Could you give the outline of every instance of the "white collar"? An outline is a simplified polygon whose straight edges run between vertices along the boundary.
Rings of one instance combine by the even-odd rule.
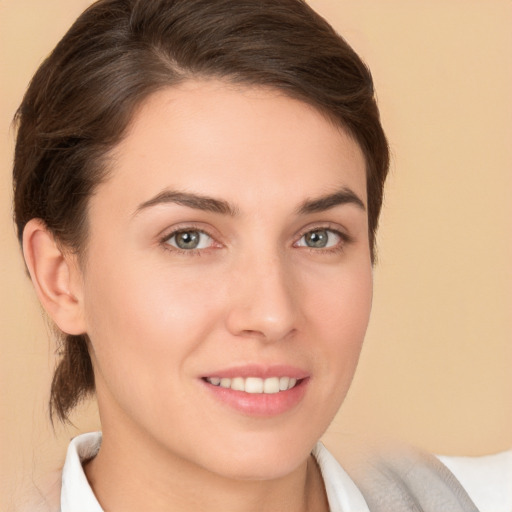
[[[365,500],[363,496],[353,481],[334,457],[320,441],[315,446],[312,452],[320,468],[324,482],[328,500],[330,512],[370,512]]]
[[[93,457],[98,453],[102,440],[102,436],[101,432],[93,432],[80,435],[74,438],[69,444],[62,474],[61,503],[61,512],[104,512],[97,500],[90,486],[83,469],[82,463],[87,460]]]
[[[93,457],[98,453],[102,439],[101,432],[94,432],[77,436],[71,442],[68,449],[62,476],[61,505],[61,512],[103,512],[87,480],[82,466],[83,462]],[[318,463],[323,477],[331,512],[370,512],[362,495],[348,475],[325,447],[319,441],[312,452]]]

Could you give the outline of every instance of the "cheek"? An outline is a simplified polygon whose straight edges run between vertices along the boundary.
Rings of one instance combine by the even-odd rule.
[[[338,382],[343,381],[349,384],[355,370],[368,324],[371,309],[373,288],[372,271],[370,263],[358,265],[346,272],[340,272],[330,277],[325,293],[318,290],[314,293],[310,291],[312,299],[308,306],[308,310],[314,319],[312,323],[319,338],[323,339],[324,343],[320,344],[322,355],[320,363],[323,367],[322,375],[334,375]]]
[[[103,414],[103,419],[128,416],[151,430],[170,425],[176,410],[188,411],[185,398],[190,386],[191,365],[200,351],[202,344],[214,327],[217,317],[209,300],[212,294],[209,285],[201,285],[202,280],[192,280],[186,273],[165,271],[158,265],[142,265],[138,262],[117,259],[116,266],[105,262],[98,265],[88,279],[87,315],[97,387],[97,394]]]
[[[137,368],[137,378],[150,382],[158,378],[171,380],[171,376],[181,371],[180,366],[186,355],[195,351],[215,321],[211,303],[208,299],[212,292],[198,281],[193,282],[180,272],[169,273],[155,265],[142,265],[140,261],[118,258],[114,264],[105,261],[97,264],[87,278],[86,299],[85,303],[88,332],[98,366],[104,375],[118,375],[121,379],[125,373],[133,373],[133,368]],[[170,361],[173,366],[173,372],[169,367]]]
[[[372,298],[372,271],[370,262],[365,265],[361,258],[361,264],[335,269],[328,278],[316,279],[307,279],[308,285],[303,296],[310,298],[304,305],[307,316],[308,333],[304,340],[306,349],[315,370],[311,386],[312,391],[308,414],[310,418],[317,418],[316,422],[310,421],[311,439],[320,437],[332,420],[343,402],[350,387],[357,365],[370,315]]]

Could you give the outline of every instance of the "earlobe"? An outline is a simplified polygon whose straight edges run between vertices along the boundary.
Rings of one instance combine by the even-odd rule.
[[[64,252],[41,219],[31,219],[25,226],[23,234],[23,250],[25,261],[38,297],[45,310],[59,328],[66,334],[78,335],[86,332],[84,319],[80,273],[75,256]]]

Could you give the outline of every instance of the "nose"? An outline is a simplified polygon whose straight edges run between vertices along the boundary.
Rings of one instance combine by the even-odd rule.
[[[300,316],[299,305],[299,291],[294,283],[292,272],[279,257],[265,257],[261,255],[244,262],[239,270],[232,273],[230,291],[231,298],[230,307],[226,319],[227,329],[236,336],[256,338],[266,342],[273,342],[282,340],[291,336],[297,330]]]

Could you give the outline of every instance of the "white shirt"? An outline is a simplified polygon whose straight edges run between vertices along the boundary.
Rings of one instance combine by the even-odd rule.
[[[440,461],[454,474],[481,512],[512,512],[512,449],[498,454],[476,457],[455,457],[439,456]]]
[[[442,462],[452,471],[481,512],[512,512],[512,450],[500,454],[484,457],[439,457]],[[95,432],[81,435],[73,439],[69,445],[62,476],[61,505],[61,512],[103,512],[87,480],[81,462],[96,456],[101,444],[101,432]],[[370,512],[363,496],[352,480],[328,450],[319,441],[312,452],[321,470],[331,512]]]

